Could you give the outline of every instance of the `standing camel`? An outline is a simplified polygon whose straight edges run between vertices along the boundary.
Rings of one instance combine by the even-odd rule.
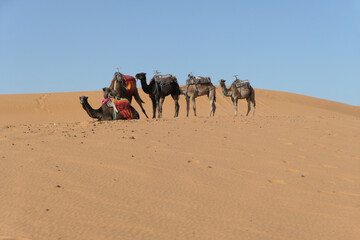
[[[80,102],[82,106],[87,113],[92,118],[98,119],[99,121],[112,120],[124,120],[129,119],[128,115],[130,114],[131,115],[131,119],[140,119],[139,114],[130,104],[128,100],[126,100],[128,104],[121,110],[120,109],[120,114],[118,113],[119,114],[114,113],[114,108],[109,106],[109,104],[105,103],[99,108],[97,109],[93,109],[88,102],[88,97],[84,96],[80,96]],[[126,114],[122,114],[121,111],[129,112]]]
[[[132,100],[132,97],[134,97],[137,103],[138,103],[146,117],[148,118],[148,117],[142,105],[142,103],[144,103],[140,97],[137,90],[136,81],[134,77],[128,75],[124,75],[119,72],[115,72],[114,76],[109,87],[111,89],[115,91],[117,97],[121,98],[125,98],[129,100],[130,104]]]
[[[215,104],[216,100],[216,89],[212,83],[210,77],[196,77],[189,73],[185,88],[183,88],[181,93],[185,95],[186,102],[187,106],[186,108],[187,112],[187,118],[189,115],[190,103],[190,99],[192,100],[194,115],[195,117],[196,115],[196,107],[195,98],[199,96],[207,95],[210,101],[210,116],[215,114],[216,106]]]
[[[252,102],[253,106],[253,115],[255,115],[255,105],[256,107],[255,98],[255,90],[253,89],[248,81],[240,81],[240,80],[236,78],[236,79],[232,84],[228,90],[225,85],[226,80],[221,79],[219,82],[224,96],[230,96],[235,108],[235,116],[237,116],[237,112],[238,100],[241,99],[246,99],[248,104],[248,110],[246,115],[247,117],[251,109],[250,102]]]
[[[149,95],[152,101],[153,109],[153,118],[157,117],[156,116],[156,108],[158,112],[158,118],[162,118],[162,107],[164,100],[166,96],[171,95],[175,103],[175,112],[174,117],[178,117],[179,109],[179,105],[178,101],[180,93],[180,88],[177,82],[177,78],[169,74],[167,75],[159,75],[156,73],[154,77],[153,77],[148,85],[146,81],[146,73],[138,73],[135,77],[140,80],[143,91]]]

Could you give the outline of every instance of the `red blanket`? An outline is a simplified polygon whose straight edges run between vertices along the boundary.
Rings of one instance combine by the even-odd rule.
[[[130,106],[130,102],[126,99],[123,98],[119,99],[114,98],[113,100],[115,105],[118,110],[123,116],[124,118],[128,119],[128,120],[133,118],[132,113]]]
[[[126,87],[128,91],[125,93],[129,96],[136,95],[137,93],[137,89],[136,82],[135,78],[129,75],[123,75],[123,77],[125,81]]]

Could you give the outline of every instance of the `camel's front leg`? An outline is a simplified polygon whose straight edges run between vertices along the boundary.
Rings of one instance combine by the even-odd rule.
[[[180,95],[172,95],[173,98],[175,103],[175,112],[174,117],[178,117],[179,109],[180,107],[178,102],[179,96]]]
[[[196,105],[195,98],[197,97],[193,96],[192,98],[192,102],[193,106],[194,116],[196,116]]]
[[[165,97],[161,97],[158,102],[158,118],[162,118],[162,108]]]
[[[210,118],[212,113],[213,115],[214,116],[216,108],[215,102],[213,98],[211,101],[210,99]]]
[[[153,118],[156,118],[156,112],[157,104],[155,98],[152,97],[151,100],[152,100],[153,112]]]
[[[190,102],[190,98],[187,96],[185,97],[186,101],[186,107],[187,115],[186,115],[188,118],[189,114]]]
[[[234,101],[235,115],[236,116],[237,116],[238,102],[238,98],[235,98]]]

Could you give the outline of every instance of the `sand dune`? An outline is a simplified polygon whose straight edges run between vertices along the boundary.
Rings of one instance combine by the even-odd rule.
[[[360,107],[284,92],[256,89],[256,114],[245,117],[246,105],[243,99],[238,109],[242,116],[235,117],[231,98],[223,98],[218,88],[215,117],[208,118],[210,108],[208,99],[204,96],[197,99],[198,116],[194,117],[191,108],[190,117],[186,119],[184,96],[180,102],[180,118],[173,118],[174,103],[170,96],[165,100],[162,120],[146,119],[135,101],[132,105],[140,112],[141,120],[98,122],[89,118],[79,103],[79,95],[89,96],[89,103],[95,108],[100,107],[102,92],[47,93],[43,94],[0,95],[0,239],[30,239],[34,240],[63,239],[267,239],[360,239]],[[152,115],[150,99],[140,90],[148,116]]]

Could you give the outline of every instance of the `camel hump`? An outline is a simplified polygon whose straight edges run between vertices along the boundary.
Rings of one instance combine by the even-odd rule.
[[[249,80],[240,80],[238,79],[234,81],[236,87],[238,88],[242,87],[245,88],[250,88],[250,84]]]
[[[129,75],[123,75],[123,77],[125,80],[126,81],[136,81],[134,77]]]

